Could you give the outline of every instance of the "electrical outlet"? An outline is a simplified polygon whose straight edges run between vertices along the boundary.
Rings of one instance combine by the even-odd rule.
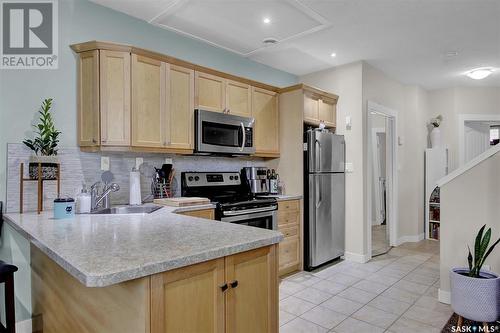
[[[165,164],[173,164],[172,159],[173,158],[165,158]]]
[[[345,165],[345,169],[346,173],[353,173],[354,171],[353,163],[351,162],[346,162]]]
[[[101,171],[109,171],[110,169],[110,160],[108,156],[102,156],[101,159]]]
[[[138,171],[140,167],[143,163],[143,158],[141,157],[136,157],[135,162],[135,167]]]

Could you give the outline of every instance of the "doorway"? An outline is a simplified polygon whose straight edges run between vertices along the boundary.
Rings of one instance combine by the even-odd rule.
[[[368,148],[367,165],[367,208],[368,253],[370,258],[387,252],[392,246],[396,245],[397,211],[397,198],[396,194],[397,182],[396,156],[397,120],[397,113],[376,103],[368,102],[367,127]]]
[[[499,142],[500,126],[500,115],[470,115],[464,114],[459,116],[459,148],[460,166],[461,166],[478,156]]]

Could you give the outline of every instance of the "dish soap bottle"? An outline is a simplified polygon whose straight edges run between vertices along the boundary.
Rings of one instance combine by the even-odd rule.
[[[76,196],[76,210],[77,214],[81,214],[90,213],[91,209],[91,195],[88,193],[87,188],[85,183],[82,183],[82,189],[80,193]]]

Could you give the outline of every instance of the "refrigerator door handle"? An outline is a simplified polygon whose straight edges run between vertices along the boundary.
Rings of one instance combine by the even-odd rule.
[[[321,196],[320,180],[319,177],[316,177],[315,180],[315,188],[316,193],[315,195],[316,201],[315,205],[317,209],[321,204],[322,199]]]
[[[315,167],[316,170],[320,170],[321,168],[321,145],[320,141],[316,139],[315,141],[315,145],[317,145],[316,153],[316,157],[317,163]]]

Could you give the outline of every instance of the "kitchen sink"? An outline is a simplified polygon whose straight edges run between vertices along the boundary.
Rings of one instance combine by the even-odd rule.
[[[161,206],[153,205],[149,205],[147,206],[124,206],[100,209],[93,212],[90,214],[95,214],[99,215],[103,214],[107,215],[112,214],[149,214],[154,212],[163,207]]]

